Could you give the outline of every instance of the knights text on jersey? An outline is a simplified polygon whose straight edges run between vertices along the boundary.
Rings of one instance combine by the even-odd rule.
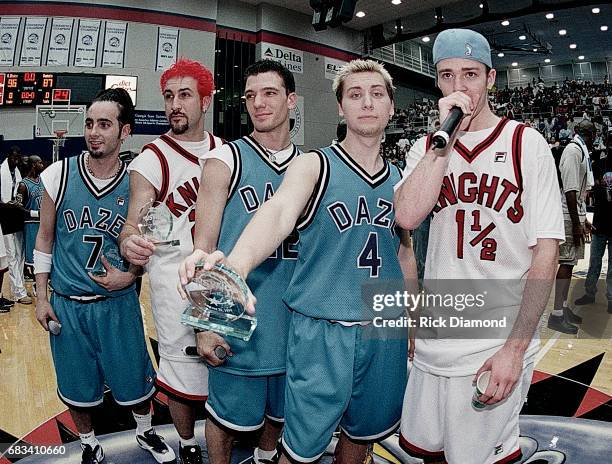
[[[151,293],[151,302],[158,335],[160,357],[189,362],[200,362],[198,357],[186,357],[181,348],[195,343],[193,331],[180,323],[180,316],[187,304],[180,297],[176,289],[179,282],[178,267],[183,260],[193,252],[193,231],[195,224],[195,207],[201,174],[201,168],[198,158],[211,149],[222,144],[222,140],[207,132],[202,142],[183,142],[164,134],[145,146],[141,154],[136,157],[128,167],[129,172],[138,172],[153,185],[158,193],[157,200],[164,202],[173,215],[173,228],[168,240],[180,240],[180,246],[159,246],[151,257],[146,267],[149,274]]]
[[[458,140],[452,153],[437,202],[434,208],[430,231],[425,275],[426,279],[461,278],[466,279],[522,279],[531,267],[532,249],[538,238],[562,238],[561,206],[552,157],[544,140],[536,131],[504,118],[484,139],[477,133],[467,133]],[[517,295],[517,305],[523,295]]]
[[[487,314],[508,314],[508,327],[512,327],[521,305],[524,282],[532,263],[533,249],[538,239],[549,238],[562,240],[564,236],[560,197],[554,162],[546,141],[534,130],[514,121],[502,119],[493,129],[465,133],[458,139],[450,158],[435,207],[430,227],[425,274],[425,287],[439,279],[471,279],[471,284],[479,288],[491,288],[485,301]],[[420,339],[416,345],[414,362],[420,369],[439,375],[471,375],[504,343],[505,339]],[[426,150],[426,143],[420,139],[408,157],[422,157]],[[536,334],[525,355],[527,360],[537,351],[539,342]],[[411,166],[418,164],[411,160]]]

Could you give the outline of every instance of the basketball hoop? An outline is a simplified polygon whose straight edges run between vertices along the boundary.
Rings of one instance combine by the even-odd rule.
[[[52,130],[55,136],[52,140],[53,144],[53,152],[52,159],[54,163],[59,160],[60,147],[63,147],[65,143],[67,130],[63,129]]]
[[[65,138],[66,130],[56,130],[54,131],[55,137],[53,141],[55,147],[63,147],[65,143]]]

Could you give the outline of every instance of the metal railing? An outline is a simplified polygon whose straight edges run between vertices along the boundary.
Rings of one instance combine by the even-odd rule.
[[[423,60],[419,58],[403,52],[401,48],[395,46],[396,44],[385,46],[373,50],[369,55],[370,57],[421,73],[431,77],[435,77],[435,66],[431,63]]]

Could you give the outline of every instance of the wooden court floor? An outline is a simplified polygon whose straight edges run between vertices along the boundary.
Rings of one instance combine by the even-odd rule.
[[[47,335],[35,319],[34,305],[17,305],[8,313],[0,314],[0,412],[0,430],[19,439],[67,408],[57,399],[55,378]],[[612,395],[612,317],[606,312],[605,293],[600,288],[597,305],[582,310],[584,321],[577,336],[561,335],[546,328],[547,315],[543,317],[540,329],[542,347],[537,360],[536,370],[546,374],[557,375],[594,358],[602,356],[599,366],[589,386],[608,395]],[[145,277],[141,299],[147,336],[156,339],[150,308],[148,292],[148,282]],[[571,301],[582,294],[582,283],[579,278],[575,288],[571,290]],[[588,264],[588,256],[575,270],[578,275],[583,274]],[[6,275],[3,290],[5,296],[10,296],[8,285],[8,275]],[[546,313],[552,306],[550,301]]]

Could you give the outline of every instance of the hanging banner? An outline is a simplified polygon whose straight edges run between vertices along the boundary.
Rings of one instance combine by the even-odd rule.
[[[159,27],[158,34],[157,50],[156,71],[161,71],[167,68],[176,62],[178,51],[179,30],[174,28]]]
[[[347,64],[347,62],[338,60],[331,58],[325,57],[325,78],[327,79],[334,80],[336,76],[340,71],[341,68]]]
[[[109,67],[124,68],[124,60],[126,36],[127,32],[127,23],[119,22],[108,22],[107,20],[105,31],[103,56],[102,63],[102,67]]]
[[[290,136],[293,143],[298,146],[304,146],[304,96],[297,96],[297,104],[295,109],[290,110],[289,116],[290,118]]]
[[[303,74],[303,66],[304,60],[303,51],[298,50],[269,43],[261,42],[261,59],[268,59],[279,62],[292,72]]]
[[[79,24],[76,47],[75,53],[74,66],[79,67],[95,67],[97,60],[98,39],[101,21],[97,20],[88,20],[80,19]]]
[[[52,20],[47,59],[47,66],[69,66],[69,54],[74,22],[74,19],[64,18],[53,18]]]
[[[22,41],[21,53],[19,63],[20,66],[41,66],[42,62],[42,50],[44,39],[48,19],[45,17],[27,17],[26,20],[24,33]]]
[[[14,66],[14,60],[16,45],[21,19],[20,17],[0,17],[0,66]]]

